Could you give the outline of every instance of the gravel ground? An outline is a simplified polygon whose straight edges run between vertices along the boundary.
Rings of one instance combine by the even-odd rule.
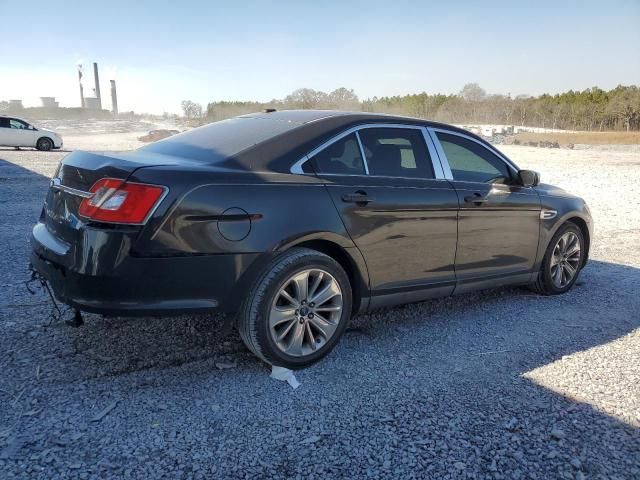
[[[63,154],[0,149],[0,241],[4,246],[0,269],[0,478],[202,478],[309,477],[569,479],[640,478],[640,209],[640,155],[638,151],[562,150],[507,147],[503,150],[522,166],[542,171],[543,180],[584,195],[593,210],[597,230],[591,262],[572,291],[561,297],[540,297],[520,288],[500,289],[402,307],[356,318],[334,353],[322,363],[296,374],[303,385],[296,390],[269,378],[269,370],[246,350],[235,332],[223,338],[218,318],[109,319],[88,315],[86,326],[75,330],[49,318],[51,309],[43,293],[29,295],[22,284],[27,278],[28,234],[38,215],[50,175]],[[132,137],[114,144],[115,137],[96,136],[91,143],[121,149],[133,144]]]

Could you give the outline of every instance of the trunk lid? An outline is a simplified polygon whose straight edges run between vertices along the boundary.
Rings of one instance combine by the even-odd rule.
[[[88,192],[95,182],[103,178],[125,179],[137,169],[143,166],[158,163],[145,161],[140,157],[127,152],[121,153],[95,153],[76,151],[66,156],[61,163],[55,176],[59,179],[62,185],[81,191]]]

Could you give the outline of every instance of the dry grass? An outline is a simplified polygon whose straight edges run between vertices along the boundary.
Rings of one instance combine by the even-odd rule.
[[[579,132],[571,133],[567,132],[547,133],[520,133],[515,136],[516,139],[523,143],[531,141],[536,142],[544,141],[557,142],[562,146],[569,144],[609,145],[623,145],[640,144],[640,132],[619,132]]]

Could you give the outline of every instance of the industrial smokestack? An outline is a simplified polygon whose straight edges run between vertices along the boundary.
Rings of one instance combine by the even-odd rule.
[[[116,88],[116,84],[115,80],[110,80],[111,88],[111,89],[112,111],[114,115],[117,115],[118,113],[117,95]]]
[[[101,111],[102,107],[100,89],[98,70],[98,65],[95,61],[93,64],[94,71],[95,87],[95,91],[98,107]]]
[[[82,71],[82,64],[78,64],[78,70],[79,86],[81,103],[81,107],[84,108],[85,106],[85,102],[83,93],[82,76],[83,76]]]

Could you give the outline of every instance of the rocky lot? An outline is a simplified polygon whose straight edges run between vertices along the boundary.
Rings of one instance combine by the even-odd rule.
[[[561,297],[541,297],[521,288],[493,290],[358,316],[335,351],[322,363],[295,374],[302,384],[297,390],[269,378],[269,369],[248,352],[235,332],[223,338],[220,318],[190,317],[166,319],[106,319],[88,314],[85,327],[74,329],[50,317],[51,307],[43,291],[31,296],[26,290],[29,230],[38,217],[50,176],[63,154],[0,149],[0,346],[0,478],[252,478],[269,476],[293,478],[371,478],[640,479],[640,151],[540,149],[510,146],[502,149],[522,167],[540,170],[544,182],[555,183],[587,198],[597,225],[590,263],[571,292]],[[135,134],[64,139],[66,147],[125,149],[135,146]]]

